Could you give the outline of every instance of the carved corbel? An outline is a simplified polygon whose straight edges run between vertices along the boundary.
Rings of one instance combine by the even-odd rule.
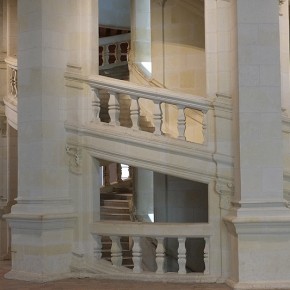
[[[283,14],[281,11],[281,7],[285,2],[287,0],[278,0],[279,2],[279,11],[280,9],[279,15],[282,16]]]
[[[225,180],[221,180],[219,178],[216,182],[216,190],[220,196],[220,208],[223,209],[228,210],[231,208],[231,204],[234,191],[234,186],[232,182],[229,182]]]
[[[81,148],[71,145],[66,145],[65,149],[67,154],[69,158],[69,168],[71,172],[76,174],[80,174],[82,173],[81,168]]]

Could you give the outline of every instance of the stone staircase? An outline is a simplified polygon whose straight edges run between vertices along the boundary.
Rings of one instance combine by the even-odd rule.
[[[131,178],[123,181],[116,182],[108,186],[104,186],[101,190],[100,197],[100,219],[103,221],[128,221],[126,222],[134,221],[133,208],[133,183]],[[120,242],[122,249],[122,265],[129,268],[133,269],[132,252],[132,241],[128,236],[124,236],[120,238]],[[112,242],[110,236],[103,236],[101,242],[102,240],[102,258],[108,261],[111,261],[111,252]]]
[[[113,189],[115,190],[111,192],[101,193],[101,220],[106,220],[127,221],[132,221],[132,208],[133,194],[131,190],[119,189]]]

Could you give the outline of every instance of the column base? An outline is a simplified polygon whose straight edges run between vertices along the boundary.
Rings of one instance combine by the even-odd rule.
[[[290,289],[289,271],[290,267],[290,212],[288,209],[287,215],[281,216],[240,216],[235,215],[224,218],[228,230],[230,235],[231,253],[231,274],[227,284],[234,289]]]
[[[288,281],[270,282],[272,281],[266,282],[236,282],[232,280],[228,279],[227,281],[226,279],[226,284],[234,290],[251,290],[249,289],[258,290],[265,290],[280,289],[280,290],[284,289],[289,290],[290,288],[290,280]]]
[[[42,283],[60,280],[74,277],[74,274],[70,272],[68,273],[54,274],[48,275],[50,274],[41,274],[28,272],[22,271],[12,270],[8,272],[3,276],[7,279],[18,280],[40,283]]]
[[[44,282],[71,277],[70,270],[72,255],[72,248],[74,236],[74,232],[76,223],[76,216],[72,214],[46,215],[12,214],[5,215],[11,229],[11,239],[12,267],[11,271],[4,276],[9,279],[13,279],[38,282]]]

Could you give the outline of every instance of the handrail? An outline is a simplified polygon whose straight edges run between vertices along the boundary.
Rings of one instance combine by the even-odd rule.
[[[64,77],[68,80],[72,80],[86,83],[95,89],[100,90],[104,90],[113,91],[120,94],[133,95],[137,97],[149,99],[153,101],[163,102],[170,103],[176,105],[181,105],[187,107],[194,108],[205,112],[213,108],[212,99],[206,98],[199,96],[194,95],[181,92],[177,92],[167,89],[154,87],[144,86],[136,84],[126,81],[114,79],[103,76],[98,75],[86,76],[82,76],[78,74],[66,73]]]
[[[131,34],[129,33],[125,33],[127,34],[122,34],[111,36],[99,38],[99,46],[101,46],[111,44],[122,42],[125,42],[130,41],[131,37]]]
[[[143,237],[152,236],[181,237],[207,237],[211,236],[212,230],[212,226],[207,223],[157,223],[137,222],[113,221],[99,221],[90,225],[90,232],[100,235],[110,235],[131,236],[131,235]]]

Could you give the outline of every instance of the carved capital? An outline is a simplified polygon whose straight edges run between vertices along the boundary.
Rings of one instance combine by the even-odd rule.
[[[67,154],[69,158],[69,167],[71,172],[77,174],[81,174],[81,148],[78,147],[73,145],[66,145],[65,149]]]

